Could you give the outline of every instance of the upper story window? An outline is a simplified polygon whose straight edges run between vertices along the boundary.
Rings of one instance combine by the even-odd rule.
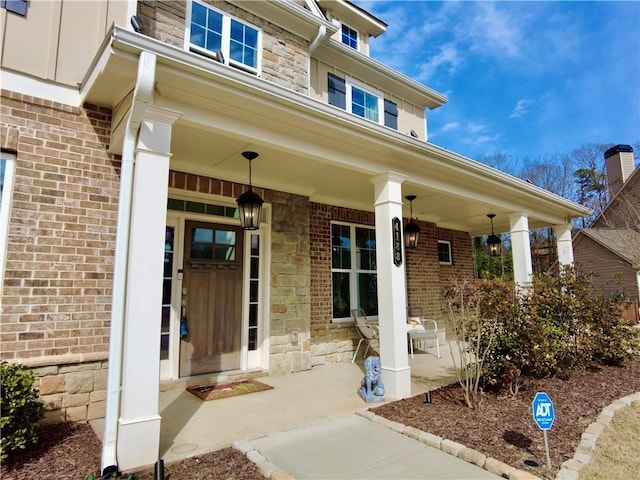
[[[260,67],[261,32],[257,28],[230,17],[204,4],[194,1],[192,1],[187,23],[188,31],[185,37],[188,41],[188,48],[192,51],[214,58],[223,63],[257,74]]]
[[[357,115],[377,123],[385,125],[392,128],[397,129],[397,120],[398,112],[397,105],[388,99],[384,99],[382,93],[361,86],[330,73],[328,75],[328,82],[329,104],[339,107]]]
[[[351,112],[357,115],[373,121],[379,124],[379,108],[380,98],[377,96],[363,89],[352,85],[350,90],[351,94]]]
[[[0,0],[0,8],[4,8],[8,11],[24,16],[26,15],[27,5],[27,0]]]
[[[357,31],[345,25],[342,25],[341,32],[341,37],[342,43],[357,50],[358,48],[358,35]]]

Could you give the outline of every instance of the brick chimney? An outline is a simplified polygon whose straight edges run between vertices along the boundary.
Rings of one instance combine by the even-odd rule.
[[[608,185],[611,197],[615,195],[634,170],[633,148],[629,145],[617,145],[608,149],[604,154]]]

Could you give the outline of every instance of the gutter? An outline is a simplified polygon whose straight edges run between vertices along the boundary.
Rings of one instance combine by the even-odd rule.
[[[310,96],[311,90],[311,59],[313,51],[317,48],[320,43],[325,39],[327,35],[327,31],[325,25],[320,25],[316,36],[310,43],[308,48],[307,69],[307,77],[308,81],[307,90]]]
[[[223,85],[276,102],[289,109],[294,108],[305,114],[325,121],[329,118],[343,130],[369,136],[375,133],[375,139],[385,146],[401,149],[406,153],[415,157],[415,165],[423,165],[425,155],[433,163],[449,170],[451,175],[463,173],[476,175],[497,186],[506,187],[511,191],[560,205],[564,208],[572,211],[570,219],[592,213],[590,209],[476,161],[431,143],[412,138],[404,134],[353,115],[333,106],[320,102],[308,95],[304,95],[225,66],[211,61],[151,38],[114,27],[111,50],[138,56],[140,50],[154,52],[162,65],[180,70],[209,81],[213,79]],[[316,54],[328,48],[327,44],[338,44],[329,38],[324,43],[319,40],[315,50]],[[360,54],[359,58],[368,65],[381,64]],[[331,33],[332,27],[326,26],[327,32]],[[412,177],[416,172],[409,172]]]
[[[102,477],[108,478],[118,474],[117,458],[116,454],[121,392],[126,295],[132,198],[134,173],[134,163],[135,149],[141,121],[147,107],[153,100],[156,64],[156,55],[143,50],[139,55],[137,77],[128,118],[124,134],[116,237],[112,302],[108,366],[105,421],[101,462]]]

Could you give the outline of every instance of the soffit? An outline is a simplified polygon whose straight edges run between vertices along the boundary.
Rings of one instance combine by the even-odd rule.
[[[238,7],[287,30],[307,40],[311,40],[318,35],[319,27],[322,25],[332,34],[338,30],[338,26],[332,24],[325,19],[318,16],[295,2],[287,1],[241,1],[231,3],[236,3]]]
[[[331,12],[334,17],[339,19],[352,28],[357,28],[372,36],[376,37],[385,32],[387,25],[363,9],[347,1],[337,0],[317,0],[317,3],[325,10]]]
[[[98,58],[83,87],[87,102],[117,107],[131,90],[137,71],[137,53],[142,46],[158,55],[154,104],[182,113],[172,130],[170,168],[246,184],[249,166],[240,153],[252,149],[261,155],[253,162],[253,182],[255,186],[305,195],[312,201],[373,211],[374,188],[370,178],[391,171],[404,175],[403,195],[414,194],[418,197],[413,203],[414,216],[442,227],[468,231],[474,235],[489,233],[490,227],[486,213],[496,213],[495,223],[496,232],[509,231],[507,213],[528,212],[531,228],[566,222],[572,217],[584,215],[588,210],[536,187],[451,152],[372,123],[333,107],[225,66],[129,32],[116,32],[115,38]],[[409,203],[403,206],[405,217],[409,215]],[[112,151],[118,152],[119,145],[112,145]]]

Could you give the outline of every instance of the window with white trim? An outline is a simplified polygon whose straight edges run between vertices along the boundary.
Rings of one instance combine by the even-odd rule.
[[[358,48],[358,32],[355,30],[343,24],[341,27],[341,39],[342,43],[357,50]]]
[[[350,310],[358,308],[363,308],[367,316],[378,316],[375,228],[366,226],[335,222],[331,224],[332,260],[332,276],[333,320],[337,322],[350,320]]]
[[[444,265],[452,265],[452,260],[451,243],[450,241],[438,240],[438,258],[439,264]]]
[[[328,92],[329,104],[335,106],[372,121],[392,128],[397,129],[397,123],[398,111],[397,104],[390,100],[384,98],[383,94],[370,87],[365,87],[357,83],[350,79],[346,80],[332,73],[328,73]]]
[[[15,155],[10,153],[2,152],[0,158],[0,292],[2,288],[4,276],[7,246],[9,226],[10,212],[14,178],[15,166]]]
[[[219,61],[258,75],[260,68],[261,31],[254,27],[240,20],[231,17],[203,3],[196,1],[192,1],[187,15],[187,25],[185,35],[186,46],[190,50],[215,59]]]

